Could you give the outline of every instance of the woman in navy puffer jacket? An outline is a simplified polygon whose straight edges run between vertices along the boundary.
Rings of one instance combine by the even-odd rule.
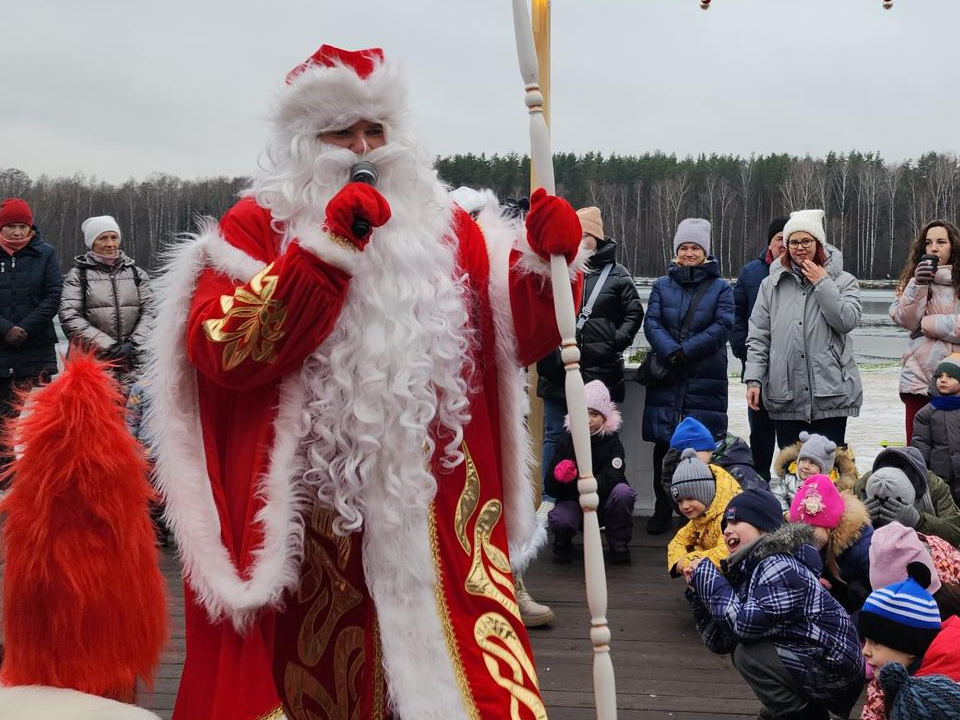
[[[721,277],[717,260],[710,255],[710,222],[703,219],[688,218],[680,223],[672,245],[677,258],[671,263],[666,276],[658,278],[651,291],[644,326],[644,334],[652,349],[674,372],[674,380],[647,389],[643,418],[643,438],[654,443],[654,469],[657,477],[670,444],[670,439],[678,423],[688,414],[703,423],[717,439],[724,437],[727,429],[727,364],[726,343],[734,318],[734,300],[731,285]],[[656,509],[647,526],[649,533],[665,532],[670,527],[673,505],[660,483],[655,481]],[[708,285],[699,301],[685,338],[680,337],[683,322],[694,296],[704,283]]]

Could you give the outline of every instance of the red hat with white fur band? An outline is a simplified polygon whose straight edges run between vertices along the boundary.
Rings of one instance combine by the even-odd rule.
[[[388,131],[395,129],[406,110],[406,88],[396,64],[388,62],[380,48],[348,51],[324,44],[312,55],[288,73],[285,86],[280,92],[277,107],[272,119],[276,132],[284,139],[291,140],[299,135],[314,135],[346,128],[361,120],[383,124]]]

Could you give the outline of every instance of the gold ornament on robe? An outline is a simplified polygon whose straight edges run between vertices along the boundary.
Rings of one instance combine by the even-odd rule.
[[[237,367],[249,357],[258,362],[271,363],[277,358],[275,345],[285,334],[282,328],[288,310],[273,298],[278,282],[278,276],[270,274],[273,267],[272,263],[250,280],[249,289],[243,286],[236,288],[233,295],[221,295],[220,302],[224,317],[204,321],[203,328],[208,340],[217,343],[225,343],[222,358],[223,370],[229,371]],[[224,329],[235,320],[239,321],[235,328],[230,330]]]

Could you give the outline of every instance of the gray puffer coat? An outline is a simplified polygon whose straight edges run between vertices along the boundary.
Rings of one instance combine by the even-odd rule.
[[[941,399],[935,398],[933,402],[921,409],[915,417],[913,435],[911,444],[920,451],[930,471],[941,477],[950,486],[955,500],[960,499],[960,408],[945,407],[939,409],[936,403],[943,403]]]
[[[121,252],[119,261],[113,267],[103,263],[91,252],[75,257],[75,264],[65,277],[59,312],[60,322],[68,340],[81,342],[104,351],[117,343],[132,342],[138,349],[145,346],[149,329],[149,319],[152,315],[152,300],[149,287],[149,276],[136,266],[134,260]]]
[[[853,343],[849,334],[859,323],[862,311],[859,285],[856,277],[842,270],[842,258],[838,249],[826,244],[828,276],[814,284],[786,269],[778,258],[772,265],[769,276],[762,282],[755,306],[750,318],[744,382],[760,382],[765,407],[773,420],[798,420],[808,422],[831,417],[857,416],[862,403],[862,384],[854,356]]]

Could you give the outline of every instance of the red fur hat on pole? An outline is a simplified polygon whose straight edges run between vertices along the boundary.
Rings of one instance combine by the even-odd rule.
[[[151,493],[143,451],[124,425],[122,393],[102,362],[74,348],[63,372],[53,382],[26,398],[27,412],[8,426],[7,445],[22,451],[11,465],[12,488],[0,505],[7,518],[2,535],[6,563],[3,594],[5,653],[0,679],[4,685],[39,685],[68,688],[121,701],[132,702],[138,678],[149,686],[167,636],[166,596],[147,504]]]

